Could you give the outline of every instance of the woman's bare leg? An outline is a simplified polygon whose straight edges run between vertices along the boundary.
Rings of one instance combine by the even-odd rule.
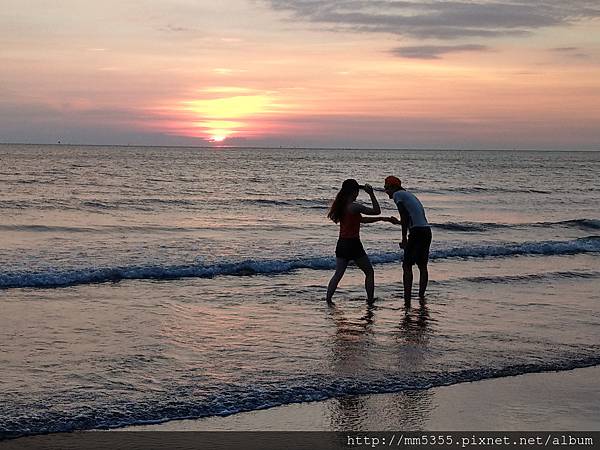
[[[342,258],[337,257],[336,260],[336,270],[330,281],[328,285],[326,300],[328,303],[332,303],[332,297],[334,294],[340,281],[344,274],[349,262],[349,260]]]

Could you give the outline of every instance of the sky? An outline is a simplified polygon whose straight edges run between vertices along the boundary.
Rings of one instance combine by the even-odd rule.
[[[224,0],[220,2],[193,0],[2,0],[0,11],[0,142],[145,145],[392,148],[531,149],[600,150],[600,2],[596,0],[433,0],[419,1],[371,0]]]

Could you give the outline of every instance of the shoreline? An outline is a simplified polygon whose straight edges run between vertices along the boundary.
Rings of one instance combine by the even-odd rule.
[[[398,430],[457,431],[540,431],[544,430],[585,431],[600,430],[600,394],[597,381],[600,376],[600,365],[557,372],[534,373],[468,382],[422,390],[413,390],[394,393],[348,396],[320,401],[291,404],[224,416],[214,416],[196,419],[177,419],[150,425],[134,425],[112,430],[117,432],[126,431],[336,431],[353,430],[376,431]]]

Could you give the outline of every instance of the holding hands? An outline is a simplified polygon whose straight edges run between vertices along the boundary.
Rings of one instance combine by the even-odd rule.
[[[358,186],[363,190],[370,196],[373,203],[373,209],[369,211],[359,211],[365,214],[371,214],[375,215],[380,214],[381,211],[379,205],[375,196],[373,187],[370,184],[366,183],[363,185]],[[365,217],[361,218],[361,223],[371,223],[383,221],[384,222],[388,222],[395,225],[400,225],[401,221],[397,218],[393,216],[387,217],[383,217]]]
[[[406,237],[403,237],[402,242],[399,243],[399,246],[401,249],[405,249],[407,245],[408,242],[407,241]]]

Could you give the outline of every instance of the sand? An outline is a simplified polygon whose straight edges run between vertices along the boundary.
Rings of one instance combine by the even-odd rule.
[[[235,434],[222,435],[214,434],[198,436],[192,433],[134,433],[141,431],[389,431],[600,431],[600,365],[575,370],[524,375],[479,381],[410,392],[346,397],[317,402],[295,404],[223,417],[215,417],[192,420],[177,420],[154,425],[134,426],[103,433],[63,433],[30,437],[0,442],[0,448],[8,450],[69,449],[91,448],[110,450],[115,448],[168,450],[172,448],[191,449],[279,449],[284,447],[304,450],[347,448],[344,440],[337,435],[302,435],[302,442],[292,443],[293,436],[275,436],[269,435],[251,436]]]
[[[478,430],[529,431],[545,430],[568,431],[600,431],[600,366],[566,371],[531,374],[466,383],[409,392],[345,397],[316,402],[295,404],[221,417],[213,417],[194,420],[178,420],[155,425],[129,427],[124,430],[205,431],[254,431],[258,430],[281,431],[327,431],[350,430],[378,431],[409,430],[435,430],[474,431]]]

